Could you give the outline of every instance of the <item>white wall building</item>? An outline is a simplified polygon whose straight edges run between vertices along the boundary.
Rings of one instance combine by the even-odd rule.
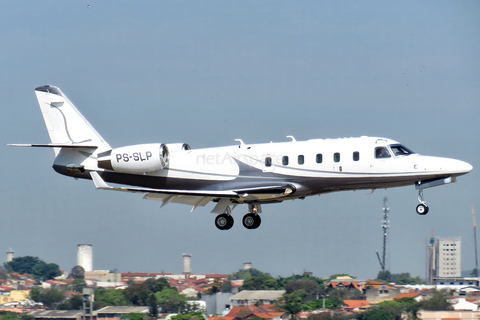
[[[457,277],[461,277],[461,238],[437,238],[435,242],[435,263],[436,277],[442,278]]]
[[[78,245],[77,254],[77,265],[79,265],[83,267],[86,273],[87,272],[93,271],[93,248],[91,244],[80,244]]]

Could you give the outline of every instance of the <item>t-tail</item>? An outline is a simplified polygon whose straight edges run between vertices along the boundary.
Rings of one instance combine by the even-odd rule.
[[[54,149],[55,154],[54,169],[61,173],[69,175],[83,175],[87,169],[94,170],[97,168],[97,154],[111,149],[110,145],[106,142],[61,91],[59,88],[49,85],[45,85],[35,89],[35,93],[46,125],[51,142],[48,144],[11,144],[14,146],[37,147],[49,147]]]

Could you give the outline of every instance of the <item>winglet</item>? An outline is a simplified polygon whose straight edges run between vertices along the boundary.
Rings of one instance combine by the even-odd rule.
[[[90,174],[94,183],[95,187],[98,189],[112,189],[112,187],[108,186],[105,182],[100,176],[97,171],[91,171]]]

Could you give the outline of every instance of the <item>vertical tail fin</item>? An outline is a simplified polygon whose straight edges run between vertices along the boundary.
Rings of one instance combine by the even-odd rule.
[[[73,145],[71,146],[81,145],[98,146],[97,152],[108,150],[111,148],[68,99],[59,88],[49,85],[45,85],[34,89],[52,144],[58,145]]]

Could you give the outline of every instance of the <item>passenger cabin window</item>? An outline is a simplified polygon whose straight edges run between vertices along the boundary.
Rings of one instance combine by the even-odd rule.
[[[289,164],[289,160],[288,156],[283,156],[282,159],[282,163],[283,165],[287,165]]]
[[[340,162],[340,153],[334,153],[334,162]]]
[[[359,161],[360,155],[359,157],[359,152],[354,152],[353,155],[353,160],[355,161]]]
[[[298,158],[298,164],[303,165],[304,163],[304,155],[299,155]]]
[[[322,163],[323,159],[323,158],[322,154],[317,154],[316,157],[316,163]]]
[[[379,159],[386,158],[390,158],[391,156],[391,155],[386,147],[377,147],[375,150],[375,158]]]
[[[414,154],[415,153],[402,145],[391,145],[389,146],[395,156],[404,156],[412,154]]]
[[[266,157],[265,160],[265,165],[266,167],[270,167],[272,165],[272,161],[271,157]]]

